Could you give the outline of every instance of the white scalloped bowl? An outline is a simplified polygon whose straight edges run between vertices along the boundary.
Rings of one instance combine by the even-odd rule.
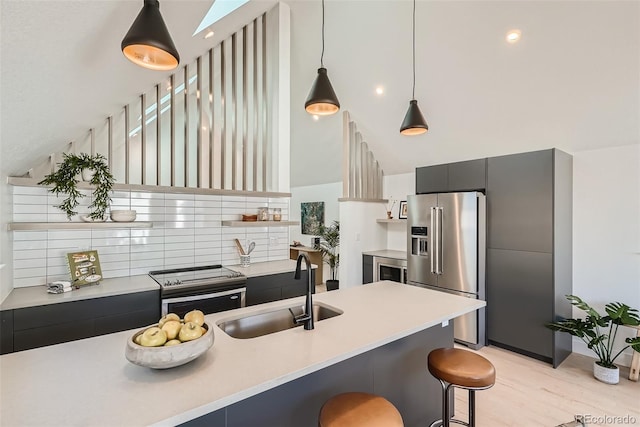
[[[125,356],[127,360],[134,364],[155,369],[166,369],[182,365],[192,361],[204,353],[211,348],[214,342],[214,334],[212,328],[206,323],[202,326],[207,330],[200,338],[173,346],[164,347],[145,347],[135,343],[135,338],[150,327],[157,326],[157,324],[151,325],[142,329],[137,332],[127,340],[125,351]]]
[[[130,222],[135,221],[136,217],[136,210],[112,210],[110,213],[110,217],[112,221],[119,222]]]

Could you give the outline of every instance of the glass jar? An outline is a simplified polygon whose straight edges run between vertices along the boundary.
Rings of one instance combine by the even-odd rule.
[[[269,211],[267,207],[260,207],[262,208],[258,208],[258,221],[268,221],[269,219]]]
[[[281,215],[281,208],[274,208],[273,211],[273,221],[281,221],[282,216]]]

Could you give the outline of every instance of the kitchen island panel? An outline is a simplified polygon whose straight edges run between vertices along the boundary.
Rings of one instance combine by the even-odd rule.
[[[453,346],[453,327],[450,323],[447,327],[436,326],[382,346],[259,394],[225,408],[180,425],[187,427],[244,427],[249,426],[272,427],[295,427],[316,425],[320,409],[326,400],[340,393],[355,391],[371,393],[383,396],[396,406],[403,418],[405,427],[424,426],[438,418],[441,410],[441,386],[428,372],[426,365],[427,354],[434,348]]]

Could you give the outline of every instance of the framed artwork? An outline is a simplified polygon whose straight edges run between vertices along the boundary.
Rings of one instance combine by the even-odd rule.
[[[407,201],[401,201],[400,204],[399,209],[399,213],[398,218],[401,219],[407,219]]]
[[[305,235],[312,235],[316,234],[315,231],[319,225],[324,224],[324,202],[306,202],[301,204],[301,233]]]
[[[97,251],[93,250],[88,251],[67,253],[67,259],[71,277],[72,286],[79,286],[91,284],[97,284],[102,278],[102,274]]]

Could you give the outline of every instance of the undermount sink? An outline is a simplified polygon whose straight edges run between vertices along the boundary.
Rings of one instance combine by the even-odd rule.
[[[241,318],[229,320],[223,320],[216,324],[228,335],[234,338],[241,339],[253,338],[301,326],[301,324],[295,325],[293,319],[293,315],[298,316],[303,313],[304,304],[299,304],[263,313],[250,315]],[[313,308],[314,320],[317,322],[340,315],[344,312],[343,311],[323,304],[314,303]]]

